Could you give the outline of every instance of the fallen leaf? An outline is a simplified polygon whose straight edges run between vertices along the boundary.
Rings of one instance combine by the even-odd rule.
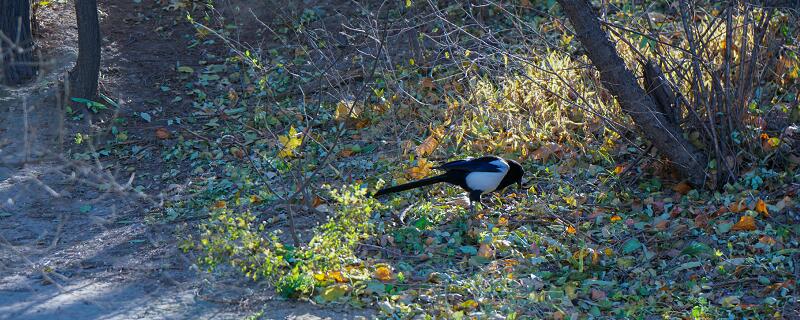
[[[340,271],[333,271],[328,273],[328,277],[329,277],[335,280],[336,282],[343,283],[348,281],[349,280],[345,277],[343,275]]]
[[[470,310],[475,309],[478,307],[478,303],[474,300],[471,299],[463,302],[459,305],[459,309],[464,310]]]
[[[555,143],[551,142],[539,148],[531,153],[534,160],[546,160],[552,155],[557,152],[561,151],[561,146]]]
[[[595,301],[600,301],[606,299],[607,295],[604,291],[596,289],[592,289],[591,292],[591,299]]]
[[[743,215],[739,220],[732,228],[731,230],[736,231],[751,231],[756,230],[756,227],[754,218],[746,215]]]
[[[569,234],[574,234],[576,233],[576,229],[571,225],[569,225],[568,227],[567,225],[566,232]]]
[[[337,284],[326,287],[320,295],[325,302],[330,302],[335,301],[344,296],[350,289],[348,285],[344,284]]]
[[[746,209],[746,205],[745,207],[744,204],[740,202],[734,202],[736,203],[731,203],[728,208],[729,208],[730,212],[737,213],[739,213]]]
[[[611,222],[614,222],[622,220],[622,218],[621,217],[617,215],[614,215],[610,218]]]
[[[702,214],[697,215],[694,220],[695,224],[696,227],[700,228],[704,228],[708,225],[709,217],[704,213],[700,213]]]
[[[497,225],[500,226],[506,226],[508,223],[508,218],[504,217],[499,217],[498,220]]]
[[[477,256],[489,259],[493,258],[494,254],[494,249],[488,244],[484,243],[482,244],[481,244],[477,253]]]
[[[776,240],[773,238],[769,236],[764,235],[759,239],[759,243],[766,245],[771,246],[776,244]]]
[[[421,158],[417,160],[417,166],[413,167],[409,169],[408,174],[414,179],[420,179],[425,177],[429,175],[434,165],[425,158]]]
[[[761,199],[759,199],[756,204],[756,208],[755,206],[756,211],[762,214],[767,217],[769,217],[770,216],[765,202]]]
[[[432,79],[428,77],[426,77],[422,79],[422,83],[421,84],[423,88],[431,89],[435,89],[436,87]]]
[[[667,220],[660,220],[654,225],[657,230],[661,230],[662,231],[667,229],[669,225],[669,221]]]
[[[290,132],[286,135],[277,136],[279,141],[283,146],[281,150],[278,155],[279,157],[284,158],[290,157],[294,155],[294,150],[300,146],[302,142],[296,129],[292,126],[289,131]]]
[[[433,134],[429,136],[416,148],[415,152],[417,156],[422,157],[426,156],[430,154],[435,150],[438,145],[438,141]]]
[[[682,195],[684,195],[691,191],[692,189],[691,185],[690,185],[686,182],[682,182],[678,184],[674,186],[673,186],[672,190],[681,194]]]
[[[386,282],[391,281],[393,277],[392,272],[388,267],[384,266],[379,266],[379,267],[375,269],[373,276],[375,279]]]
[[[221,200],[216,202],[212,205],[212,209],[221,209],[226,207],[226,201],[221,201]]]
[[[171,136],[171,134],[166,128],[160,127],[158,128],[157,128],[155,132],[155,136],[159,139],[163,140],[165,139],[169,139]]]
[[[339,154],[342,157],[348,157],[352,156],[353,152],[351,149],[344,149],[340,151]]]

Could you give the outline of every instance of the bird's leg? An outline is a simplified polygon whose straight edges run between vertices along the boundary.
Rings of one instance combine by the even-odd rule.
[[[470,201],[471,213],[474,216],[476,212],[475,207],[476,203],[480,204],[481,196],[482,192],[478,190],[477,190],[470,192],[469,197]]]

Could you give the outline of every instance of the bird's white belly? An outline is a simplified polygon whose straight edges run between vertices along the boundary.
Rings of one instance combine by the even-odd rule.
[[[471,189],[476,190],[481,190],[483,195],[484,194],[494,191],[498,187],[505,175],[505,172],[471,172],[466,177],[466,183]]]

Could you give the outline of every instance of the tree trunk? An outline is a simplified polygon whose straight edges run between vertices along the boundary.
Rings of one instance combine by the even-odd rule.
[[[77,18],[79,51],[76,64],[70,72],[66,86],[67,98],[82,98],[91,100],[95,99],[97,92],[101,53],[101,41],[100,30],[96,0],[75,0],[76,18]]]
[[[688,182],[696,186],[702,186],[705,181],[706,156],[692,145],[683,136],[679,127],[667,119],[664,114],[658,112],[658,108],[652,99],[639,85],[632,71],[628,69],[607,35],[601,28],[597,15],[586,0],[558,0],[574,28],[578,39],[586,49],[586,54],[600,73],[601,82],[616,98],[624,112],[628,114],[645,135],[661,153],[667,156],[675,165]]]
[[[31,32],[30,9],[30,0],[0,0],[0,56],[2,56],[3,82],[8,85],[16,85],[35,76],[37,68],[33,50],[34,44]]]

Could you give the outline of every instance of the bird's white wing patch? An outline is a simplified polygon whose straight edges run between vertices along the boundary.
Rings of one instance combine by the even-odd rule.
[[[510,167],[506,161],[502,159],[498,159],[489,163],[499,168],[500,172],[472,172],[466,176],[466,183],[472,190],[482,190],[482,195],[496,190],[508,171]]]
[[[469,173],[466,177],[466,183],[471,189],[476,190],[481,190],[483,195],[484,194],[494,191],[499,185],[503,179],[508,168],[503,172],[475,172]]]

